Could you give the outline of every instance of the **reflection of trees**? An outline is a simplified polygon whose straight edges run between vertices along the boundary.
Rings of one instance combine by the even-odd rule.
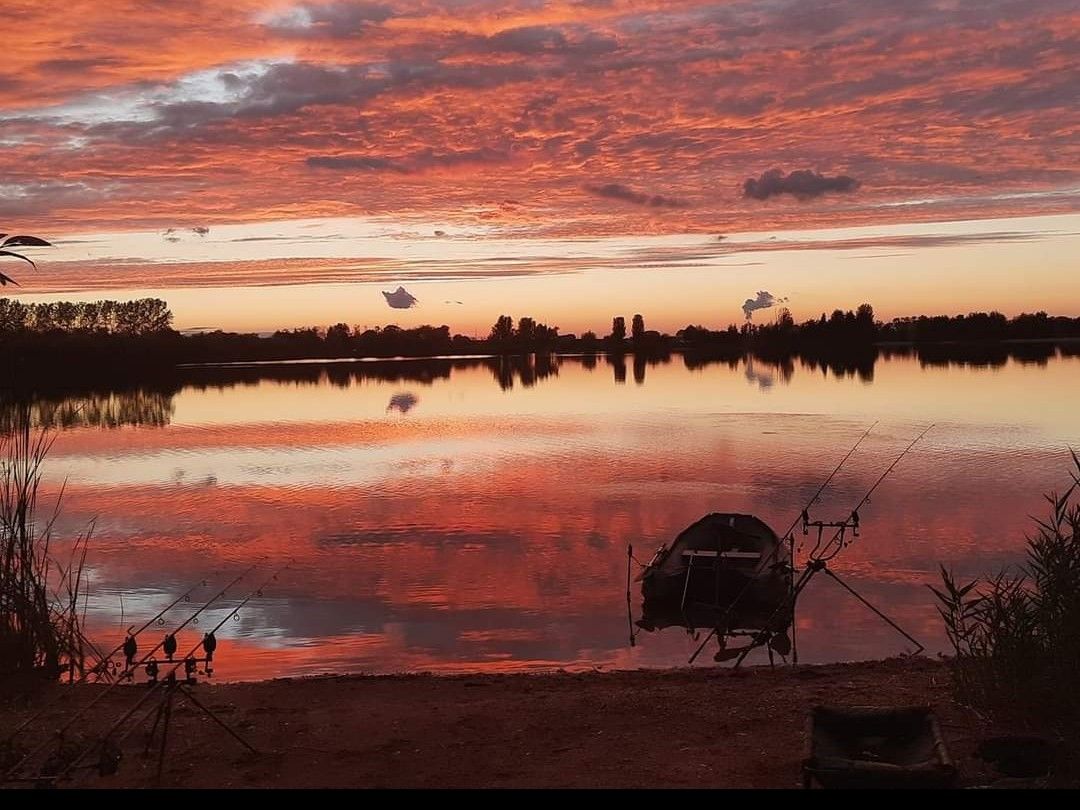
[[[319,385],[325,383],[344,389],[355,383],[369,380],[394,383],[408,382],[428,385],[439,379],[449,379],[454,368],[462,369],[479,366],[482,360],[424,359],[420,360],[393,360],[317,363],[304,362],[264,364],[210,366],[186,366],[176,370],[177,378],[182,385],[199,389],[232,387],[239,385],[256,385],[262,382],[290,383],[300,385]]]
[[[683,353],[683,361],[685,368],[689,371],[698,371],[714,365],[724,365],[730,370],[736,370],[745,356],[744,352],[738,350],[732,351],[714,351],[705,350],[701,351],[687,351]]]
[[[1033,342],[922,344],[907,350],[906,355],[914,354],[923,366],[936,367],[959,366],[963,367],[1000,368],[1011,360],[1023,364],[1033,364],[1044,366],[1052,359],[1060,355],[1067,356],[1076,350],[1076,346],[1065,343],[1060,346],[1052,342],[1032,341]],[[901,353],[893,350],[892,355]]]
[[[0,393],[0,428],[10,424],[13,408],[30,406],[33,425],[54,428],[141,426],[156,427],[169,425],[174,411],[174,397],[182,388],[221,389],[271,382],[307,386],[330,385],[344,388],[365,381],[429,385],[439,380],[449,380],[455,372],[486,367],[502,390],[511,390],[517,383],[526,389],[558,375],[562,364],[578,364],[590,372],[600,363],[599,355],[561,356],[549,353],[468,358],[450,358],[308,363],[286,363],[183,367],[133,371],[134,382],[110,372],[95,374],[94,367],[78,367],[60,379],[28,375],[23,368],[12,368]],[[1080,357],[1080,343],[1033,342],[901,345],[859,347],[845,351],[772,351],[759,348],[752,352],[707,349],[682,352],[682,362],[687,371],[701,371],[717,365],[736,373],[749,361],[756,367],[750,381],[763,384],[766,376],[788,385],[798,363],[805,371],[872,382],[878,358],[912,358],[927,367],[997,368],[1009,362],[1044,365],[1056,357]],[[636,352],[630,357],[635,384],[646,385],[648,367],[671,362],[668,352]],[[603,360],[612,371],[614,384],[626,384],[628,359],[622,352],[605,354]]]
[[[615,384],[625,384],[627,377],[625,354],[621,353],[614,354],[608,354],[606,358],[608,364],[613,368],[613,376]]]
[[[827,352],[803,353],[796,355],[790,355],[785,358],[778,358],[777,362],[791,363],[795,356],[799,358],[802,365],[809,370],[826,372],[837,378],[846,378],[855,377],[865,382],[872,382],[874,378],[874,370],[879,351],[873,347],[855,346],[852,350],[843,352]],[[783,381],[790,381],[790,374]]]
[[[670,363],[671,357],[670,352],[665,348],[659,347],[654,350],[643,349],[637,350],[633,353],[633,373],[635,384],[644,386],[646,379],[646,369],[651,366],[664,365]],[[625,371],[621,380],[625,382]]]
[[[489,358],[485,361],[501,389],[505,391],[513,388],[516,378],[524,388],[530,388],[540,381],[558,375],[561,358],[551,354],[530,354],[526,355],[505,355]]]
[[[826,350],[819,348],[796,351],[767,350],[760,347],[749,353],[739,351],[723,352],[688,351],[683,354],[684,365],[689,371],[701,370],[713,365],[722,365],[735,372],[748,357],[771,373],[785,384],[790,382],[794,373],[796,360],[806,371],[819,372],[841,379],[854,377],[866,382],[873,382],[875,366],[879,358],[914,358],[925,367],[957,367],[997,368],[1012,360],[1019,363],[1044,365],[1057,356],[1080,356],[1080,344],[1041,342],[1015,342],[1011,343],[972,343],[924,344],[916,346],[893,345],[880,347],[858,345],[842,350],[834,348]],[[760,382],[760,372],[753,378]]]
[[[0,431],[10,426],[15,408],[29,408],[30,423],[35,427],[66,429],[84,427],[113,428],[131,426],[163,427],[169,423],[174,412],[173,393],[146,389],[136,389],[102,393],[75,394],[59,398],[41,397],[20,400],[16,399],[0,400]]]

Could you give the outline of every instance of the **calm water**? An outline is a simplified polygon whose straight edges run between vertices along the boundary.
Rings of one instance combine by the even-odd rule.
[[[599,666],[616,668],[681,665],[695,645],[680,629],[645,635],[630,649],[625,601],[626,546],[632,542],[641,558],[708,511],[750,511],[781,531],[868,424],[881,422],[814,509],[816,518],[842,517],[910,439],[931,421],[938,425],[904,461],[863,511],[864,534],[832,567],[936,652],[943,642],[926,582],[934,582],[939,562],[974,575],[1020,559],[1028,514],[1042,512],[1042,492],[1067,482],[1067,445],[1080,446],[1080,358],[1055,355],[1041,364],[1009,360],[999,367],[925,366],[913,358],[882,359],[862,375],[742,360],[693,368],[680,357],[652,365],[575,358],[500,366],[495,360],[387,362],[190,371],[187,380],[99,396],[38,402],[40,419],[64,425],[48,463],[49,491],[68,480],[60,532],[71,532],[96,516],[89,618],[95,636],[112,647],[127,624],[140,623],[201,577],[218,584],[257,561],[266,572],[292,559],[292,567],[223,630],[217,672],[222,680],[335,671],[492,670]],[[798,612],[800,652],[805,661],[860,659],[901,653],[908,644],[823,576],[809,587]],[[254,574],[229,593],[239,598],[259,583]],[[200,633],[229,610],[226,602],[196,629]]]

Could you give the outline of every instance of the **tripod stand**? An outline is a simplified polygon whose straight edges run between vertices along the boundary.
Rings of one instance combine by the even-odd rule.
[[[156,776],[156,783],[160,785],[167,748],[167,743],[174,702],[177,698],[188,701],[214,722],[251,753],[257,753],[256,749],[192,693],[188,686],[195,682],[192,678],[183,683],[172,672],[165,680],[160,688],[164,688],[164,694],[158,703],[143,719],[147,719],[153,712],[154,720],[147,738],[144,755],[149,755],[159,728],[161,732],[160,738]]]
[[[851,542],[844,540],[850,530],[852,537],[858,537],[859,521],[858,511],[854,510],[846,520],[833,522],[810,521],[807,511],[803,512],[803,533],[808,535],[810,527],[816,527],[818,539],[807,560],[803,571],[787,596],[774,612],[766,628],[770,626],[773,619],[789,610],[793,628],[795,623],[795,608],[799,597],[817,573],[824,573],[899,633],[916,646],[916,655],[922,652],[925,647],[828,567],[828,563]],[[753,650],[769,643],[773,634],[767,629],[751,638],[751,643],[742,650],[734,665],[737,669]],[[836,528],[836,535],[823,545],[823,532],[825,528]],[[794,663],[799,663],[796,649]]]

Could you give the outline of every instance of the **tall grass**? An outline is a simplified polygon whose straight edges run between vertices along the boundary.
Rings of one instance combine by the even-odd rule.
[[[1080,739],[1080,505],[1080,458],[1073,454],[1072,484],[1063,492],[1047,495],[1048,516],[1036,520],[1036,532],[1027,538],[1027,560],[1016,571],[961,584],[942,567],[942,590],[934,589],[953,651],[952,671],[958,698],[997,717],[1061,736],[1075,745]]]
[[[83,672],[86,646],[79,607],[84,588],[84,569],[90,532],[78,537],[68,550],[66,563],[53,556],[52,540],[53,526],[59,514],[62,490],[46,520],[39,520],[37,510],[43,463],[54,441],[48,432],[32,428],[29,409],[16,408],[0,438],[0,676],[39,674],[54,678],[66,672],[72,679]]]

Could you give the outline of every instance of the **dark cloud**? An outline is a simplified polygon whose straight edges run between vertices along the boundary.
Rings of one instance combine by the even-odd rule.
[[[389,307],[396,309],[407,309],[411,308],[417,304],[418,300],[403,287],[399,286],[394,292],[382,292]]]
[[[595,139],[586,139],[576,142],[573,148],[575,153],[579,158],[586,159],[597,154],[599,147]]]
[[[716,106],[717,111],[723,114],[731,114],[750,117],[758,115],[777,103],[778,97],[775,92],[766,91],[747,95],[743,94],[732,94],[717,101]]]
[[[484,39],[477,43],[483,49],[494,52],[505,52],[526,55],[559,54],[573,54],[594,55],[614,52],[618,47],[618,42],[614,38],[596,33],[582,26],[563,27],[543,25],[535,25],[505,30]]]
[[[310,156],[304,161],[309,167],[347,171],[386,171],[405,174],[437,168],[468,164],[504,162],[509,159],[509,154],[489,147],[472,150],[441,152],[431,149],[426,149],[413,154],[394,158],[364,155]]]
[[[370,156],[360,156],[341,155],[337,156],[310,156],[304,161],[309,167],[349,171],[388,171],[400,173],[408,173],[409,169],[388,159]]]
[[[809,200],[820,196],[828,192],[851,192],[857,189],[860,184],[855,178],[844,175],[830,177],[811,170],[798,170],[786,175],[779,169],[772,169],[765,172],[758,178],[748,178],[743,185],[743,197],[764,200],[783,194],[789,194],[800,200]]]
[[[600,184],[586,184],[583,189],[596,196],[632,203],[638,205],[663,208],[682,208],[687,207],[687,203],[679,199],[657,195],[652,195],[642,192],[636,191],[625,185],[616,183]]]
[[[103,57],[69,58],[58,58],[41,61],[36,65],[37,69],[43,72],[58,74],[83,73],[105,67],[118,66],[124,64],[124,60],[113,57]]]
[[[484,147],[478,149],[443,152],[431,149],[424,150],[413,155],[408,158],[409,165],[417,169],[452,166],[464,164],[489,163],[500,163],[510,159],[507,152],[497,149]]]
[[[287,37],[344,39],[357,36],[373,25],[378,25],[394,16],[393,10],[388,6],[378,3],[338,0],[337,2],[321,3],[302,3],[271,16],[265,20],[264,25],[276,34]]]

